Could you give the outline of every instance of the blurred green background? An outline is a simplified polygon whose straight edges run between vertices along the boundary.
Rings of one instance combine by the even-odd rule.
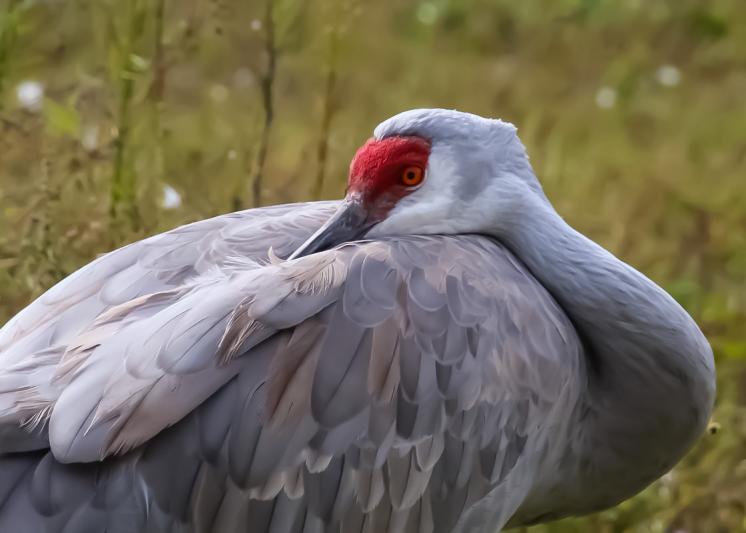
[[[696,317],[714,346],[719,370],[719,398],[709,433],[676,469],[639,496],[603,514],[527,529],[533,533],[577,531],[694,533],[746,531],[746,59],[746,3],[742,0],[561,0],[552,2],[492,0],[374,1],[352,0],[0,0],[0,324],[50,285],[106,250],[179,224],[252,205],[342,196],[350,157],[381,119],[407,108],[438,105],[514,121],[550,198],[573,225],[658,281]]]

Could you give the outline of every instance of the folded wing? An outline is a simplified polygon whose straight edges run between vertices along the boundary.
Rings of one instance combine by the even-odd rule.
[[[501,245],[479,236],[421,236],[355,243],[290,262],[258,263],[267,256],[268,242],[283,256],[315,229],[334,206],[313,204],[299,237],[281,237],[283,214],[274,219],[277,236],[249,254],[241,239],[212,239],[215,255],[195,254],[190,239],[160,255],[145,270],[152,272],[167,257],[177,264],[169,283],[144,281],[150,275],[124,276],[138,289],[116,293],[107,275],[89,279],[100,288],[81,300],[55,299],[58,305],[88,314],[74,333],[59,332],[62,323],[38,310],[18,319],[3,335],[12,364],[4,368],[4,384],[26,378],[27,389],[4,389],[5,421],[30,420],[39,428],[48,427],[49,454],[41,450],[12,483],[25,488],[24,478],[80,479],[71,494],[52,492],[56,484],[8,498],[0,509],[0,526],[23,509],[32,509],[48,526],[50,517],[68,526],[83,515],[104,528],[123,513],[139,518],[140,531],[176,523],[186,531],[278,531],[444,531],[469,527],[476,515],[498,527],[507,520],[531,488],[536,468],[551,446],[551,427],[580,394],[580,343],[566,317],[536,280]],[[118,499],[101,497],[103,478],[109,495],[117,487],[143,487]],[[29,324],[52,330],[46,346]],[[45,373],[33,371],[35,357],[46,361]],[[18,347],[25,344],[36,349],[23,357]],[[219,233],[230,232],[230,222]]]

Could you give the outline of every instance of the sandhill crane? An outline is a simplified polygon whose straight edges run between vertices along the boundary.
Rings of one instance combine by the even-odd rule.
[[[137,242],[101,257],[59,283],[11,320],[0,332],[0,532],[413,532],[488,531],[604,509],[634,494],[671,468],[702,432],[712,408],[715,390],[713,354],[691,317],[658,285],[567,225],[546,199],[512,124],[460,112],[434,109],[406,111],[383,122],[352,160],[345,200],[252,209],[198,222]]]

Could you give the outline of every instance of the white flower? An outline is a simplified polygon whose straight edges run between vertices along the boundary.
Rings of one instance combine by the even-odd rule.
[[[35,112],[41,110],[44,96],[44,89],[40,82],[28,80],[20,83],[16,88],[16,97],[20,105],[27,110]]]
[[[679,69],[672,65],[662,65],[656,72],[656,78],[659,83],[664,86],[671,87],[677,86],[680,82],[681,78]]]
[[[607,86],[605,86],[600,88],[596,94],[595,99],[596,104],[598,107],[606,109],[614,107],[616,101],[617,95],[616,90]]]
[[[181,196],[179,192],[169,185],[163,185],[163,196],[161,204],[163,208],[168,209],[172,209],[176,208],[180,206],[182,202]]]
[[[85,127],[82,132],[81,139],[81,143],[84,148],[89,151],[92,151],[96,149],[98,145],[98,138],[99,130],[98,126],[94,124]]]

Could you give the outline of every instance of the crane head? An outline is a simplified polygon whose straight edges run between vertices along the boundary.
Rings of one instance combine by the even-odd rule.
[[[373,238],[389,235],[480,233],[499,235],[500,229],[525,210],[526,203],[539,199],[547,201],[529,163],[528,158],[512,124],[457,111],[437,109],[418,109],[401,113],[383,122],[375,129],[374,134],[357,152],[351,161],[346,198],[337,212],[290,257],[295,258],[364,237]]]

